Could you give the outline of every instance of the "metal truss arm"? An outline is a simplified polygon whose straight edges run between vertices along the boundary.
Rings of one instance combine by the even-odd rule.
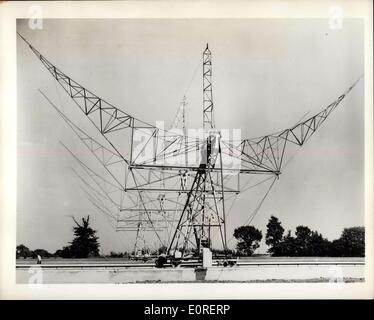
[[[244,139],[237,143],[233,141],[223,141],[224,148],[223,153],[232,154],[236,154],[241,158],[242,170],[262,170],[278,174],[281,172],[283,161],[285,155],[286,145],[291,144],[298,146],[303,146],[322,124],[333,111],[356,85],[362,77],[356,81],[341,95],[333,102],[320,112],[304,121],[299,123],[288,129],[283,130],[279,132],[251,139]]]

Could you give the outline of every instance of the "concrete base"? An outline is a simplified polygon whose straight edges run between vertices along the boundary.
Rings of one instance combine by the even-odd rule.
[[[365,265],[259,265],[235,267],[187,268],[172,268],[160,269],[145,267],[134,268],[118,267],[104,267],[98,266],[94,268],[66,268],[62,267],[52,268],[45,268],[36,265],[29,268],[17,268],[16,274],[16,278],[17,283],[43,283],[47,284],[70,283],[136,283],[159,282],[198,282],[202,281],[217,282],[221,281],[226,282],[273,281],[298,281],[316,279],[320,279],[333,282],[340,281],[344,278],[359,279],[364,279]]]

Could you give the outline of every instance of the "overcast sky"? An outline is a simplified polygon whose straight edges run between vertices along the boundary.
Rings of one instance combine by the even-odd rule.
[[[363,42],[363,24],[357,20],[344,20],[342,29],[330,29],[327,20],[262,20],[258,19],[246,20],[67,20],[44,20],[42,30],[30,30],[26,20],[18,20],[17,29],[45,56],[68,75],[98,95],[136,117],[151,123],[161,120],[170,123],[184,94],[188,97],[188,126],[195,129],[201,126],[202,51],[208,41],[213,55],[213,83],[216,125],[221,128],[241,128],[243,137],[255,137],[290,127],[306,114],[310,116],[319,112],[346,90],[364,71]],[[66,98],[53,79],[22,40],[17,39],[18,112],[18,177],[17,244],[22,243],[33,249],[44,248],[53,252],[72,240],[72,216],[81,217],[90,214],[94,228],[98,230],[103,253],[132,249],[132,236],[114,231],[107,218],[97,211],[87,199],[71,169],[75,162],[60,145],[59,140],[69,145],[77,152],[84,148],[57,114],[43,99],[37,89],[41,89],[79,124],[84,125],[87,121]],[[271,215],[278,216],[286,230],[305,224],[330,239],[338,238],[343,228],[364,224],[364,89],[362,80],[288,165],[253,221],[253,225],[262,230],[265,237],[267,221]],[[252,204],[250,195],[243,194],[235,203],[230,214],[229,239],[233,229],[246,221]],[[262,245],[259,251],[266,251],[266,246]]]

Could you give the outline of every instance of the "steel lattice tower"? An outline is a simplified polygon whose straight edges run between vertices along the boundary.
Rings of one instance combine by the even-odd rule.
[[[207,136],[201,150],[201,162],[197,171],[190,189],[181,215],[169,246],[168,253],[173,255],[177,250],[181,250],[183,257],[189,244],[196,249],[195,254],[199,254],[202,247],[212,247],[211,236],[212,229],[219,229],[223,248],[227,249],[227,242],[225,222],[224,188],[218,191],[216,186],[220,184],[223,186],[223,169],[220,134],[215,128],[213,108],[212,85],[212,67],[211,52],[207,44],[206,48],[203,53],[203,126],[204,132]],[[213,174],[212,171],[215,167],[218,163],[220,170]]]
[[[205,51],[203,53],[203,129],[210,129],[215,128],[214,113],[213,101],[212,88],[212,55],[207,43]]]

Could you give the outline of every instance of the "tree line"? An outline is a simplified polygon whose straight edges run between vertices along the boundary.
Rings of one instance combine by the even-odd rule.
[[[288,256],[292,257],[301,256],[318,256],[323,257],[327,256],[334,257],[365,257],[365,231],[364,227],[357,227],[345,228],[342,232],[340,238],[335,240],[331,241],[323,237],[321,233],[312,230],[306,226],[297,226],[293,236],[290,229],[286,234],[281,223],[277,217],[271,216],[266,227],[267,227],[265,242],[269,247],[268,252],[271,256]],[[239,255],[251,256],[259,246],[263,237],[261,231],[252,226],[242,226],[234,230],[234,236],[238,241],[236,248]]]
[[[31,250],[23,244],[18,245],[16,248],[16,258],[36,258],[38,255],[43,258],[78,258],[99,257],[99,247],[100,249],[99,239],[96,235],[97,231],[90,227],[89,216],[86,218],[82,218],[82,222],[80,223],[73,218],[75,225],[73,228],[74,239],[61,249],[56,250],[55,253],[51,253],[44,249]],[[134,252],[130,253],[125,251],[123,252],[111,252],[107,257],[114,258],[129,258]],[[141,251],[143,255],[146,254],[157,255],[162,253],[166,253],[167,247],[163,246],[153,251],[150,251],[143,248]]]
[[[357,227],[345,228],[342,232],[340,238],[332,241],[325,238],[319,232],[310,230],[307,226],[297,226],[293,236],[290,229],[286,234],[281,223],[277,217],[271,216],[266,226],[265,244],[269,247],[268,252],[271,256],[288,256],[292,257],[301,256],[361,257],[365,256],[365,231],[364,227]],[[43,258],[55,257],[68,258],[79,258],[98,257],[100,245],[96,235],[97,231],[91,228],[89,224],[89,216],[82,218],[81,224],[73,218],[75,225],[73,229],[74,238],[68,245],[58,250],[53,254],[43,249],[31,250],[22,244],[16,247],[16,258],[36,258],[38,254]],[[240,226],[234,230],[234,236],[237,240],[236,250],[212,250],[215,254],[227,253],[231,255],[250,256],[259,248],[261,241],[263,237],[262,232],[253,226]],[[127,252],[119,253],[111,252],[109,256],[113,258],[125,258],[131,255]],[[166,252],[166,247],[162,247],[152,252],[146,252],[157,255]]]
[[[53,255],[46,250],[42,249],[31,250],[22,244],[16,247],[16,257],[19,258],[36,258],[38,254],[43,258],[57,257],[66,258],[78,258],[99,257],[99,249],[100,245],[98,241],[99,238],[96,235],[97,231],[91,228],[89,224],[89,216],[86,218],[82,218],[82,222],[80,223],[73,218],[75,225],[73,228],[74,239],[66,246],[61,249],[57,250]]]

